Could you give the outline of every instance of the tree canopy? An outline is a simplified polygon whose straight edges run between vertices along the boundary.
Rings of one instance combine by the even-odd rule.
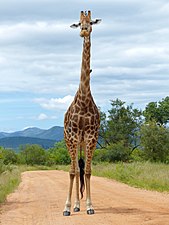
[[[133,104],[129,105],[127,105],[122,101],[118,99],[111,101],[111,108],[108,112],[108,116],[107,118],[105,113],[101,113],[101,131],[100,129],[101,136],[103,136],[106,141],[105,142],[110,145],[112,142],[112,144],[117,143],[121,141],[123,141],[126,146],[128,146],[135,143],[135,140],[137,131],[141,124],[142,120],[141,116],[142,114],[141,110],[139,110],[135,108],[133,108]]]
[[[158,102],[151,102],[148,104],[143,112],[144,117],[146,122],[153,121],[154,121],[158,124],[164,126],[169,122],[169,96],[167,96],[167,97]]]

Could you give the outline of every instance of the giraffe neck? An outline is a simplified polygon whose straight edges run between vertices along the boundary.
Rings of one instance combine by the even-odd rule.
[[[86,93],[90,92],[90,45],[91,47],[90,39],[90,35],[89,37],[85,37],[84,39],[83,46],[82,61],[81,72],[80,84],[79,89],[82,94],[86,94]]]

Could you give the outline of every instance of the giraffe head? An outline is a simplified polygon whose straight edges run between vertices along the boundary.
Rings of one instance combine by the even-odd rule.
[[[85,11],[86,12],[82,11],[81,10],[80,18],[80,22],[78,24],[74,24],[69,27],[74,28],[76,28],[80,26],[80,36],[83,37],[89,37],[91,32],[92,32],[92,25],[97,24],[101,22],[101,19],[91,20],[91,11],[88,11],[88,13]]]

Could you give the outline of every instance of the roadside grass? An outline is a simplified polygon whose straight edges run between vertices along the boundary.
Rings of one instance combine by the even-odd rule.
[[[92,174],[96,176],[104,177],[116,180],[122,182],[131,186],[142,188],[148,190],[152,190],[162,192],[169,192],[169,165],[160,163],[140,162],[135,162],[131,163],[124,163],[112,164],[108,163],[93,165],[93,170]]]
[[[15,188],[19,185],[21,178],[20,173],[21,175],[20,171],[17,166],[9,165],[5,166],[4,164],[0,169],[0,203],[4,202],[6,198],[7,195],[15,190]]]

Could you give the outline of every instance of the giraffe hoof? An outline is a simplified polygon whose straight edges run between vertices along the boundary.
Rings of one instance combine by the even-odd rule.
[[[80,210],[80,208],[76,207],[74,208],[74,212],[79,212]]]
[[[68,211],[64,211],[63,214],[63,216],[70,216],[70,212]]]
[[[87,214],[90,215],[94,214],[95,213],[93,209],[89,209],[88,211],[87,209]]]

